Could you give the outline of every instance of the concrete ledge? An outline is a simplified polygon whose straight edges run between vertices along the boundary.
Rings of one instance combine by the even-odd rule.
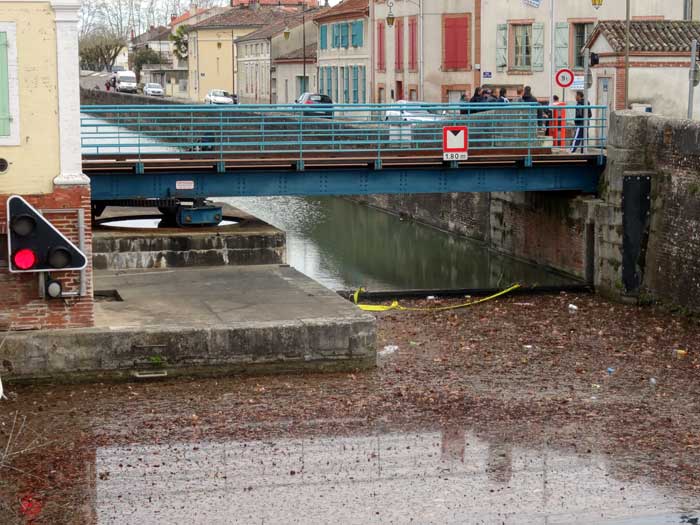
[[[95,272],[96,289],[115,290],[123,300],[95,303],[95,328],[19,332],[9,333],[0,352],[0,372],[7,381],[46,380],[113,380],[133,378],[136,373],[151,375],[218,375],[232,373],[268,373],[304,370],[331,371],[373,367],[376,363],[376,319],[309,278],[286,266],[222,266],[122,272]]]
[[[235,326],[186,329],[176,327],[128,328],[106,330],[92,329],[41,331],[9,334],[0,355],[4,366],[3,379],[9,382],[17,382],[40,379],[66,381],[135,379],[135,373],[166,372],[168,377],[183,375],[220,375],[234,373],[280,373],[300,370],[331,371],[373,367],[376,363],[374,318],[361,319],[324,319],[281,323],[271,322],[239,323]]]

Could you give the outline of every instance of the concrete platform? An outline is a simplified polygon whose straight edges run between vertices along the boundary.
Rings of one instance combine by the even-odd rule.
[[[286,262],[286,237],[284,232],[232,206],[219,203],[224,208],[224,217],[236,219],[236,224],[209,228],[132,228],[107,226],[96,224],[93,229],[93,261],[95,270],[120,270],[150,268],[167,268],[196,266],[281,264]],[[140,208],[108,207],[100,217],[100,221],[123,218],[157,218],[161,216],[156,208]]]
[[[301,370],[337,370],[373,367],[376,361],[374,317],[362,312],[333,292],[287,266],[265,266],[243,267],[224,266],[124,272],[95,272],[96,290],[114,290],[122,300],[100,300],[96,305],[96,327],[88,329],[54,330],[11,333],[0,351],[3,380],[41,379],[96,380],[165,375],[287,372]]]

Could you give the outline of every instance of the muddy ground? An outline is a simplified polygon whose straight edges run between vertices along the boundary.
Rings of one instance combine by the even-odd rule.
[[[691,502],[700,502],[700,325],[696,320],[655,309],[615,304],[591,295],[558,295],[554,296],[508,297],[465,309],[442,312],[391,312],[378,314],[378,369],[348,374],[177,380],[142,383],[5,387],[11,398],[0,403],[0,523],[94,523],[95,480],[111,473],[95,471],[95,448],[111,445],[188,443],[314,435],[341,436],[399,429],[466,429],[489,441],[539,449],[546,447],[576,454],[600,454],[610,458],[612,475],[621,480],[642,481],[673,490]],[[451,300],[403,302],[416,306],[433,306],[459,303]]]

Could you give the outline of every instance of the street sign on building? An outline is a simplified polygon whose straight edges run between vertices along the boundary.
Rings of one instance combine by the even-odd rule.
[[[447,126],[443,128],[443,159],[446,161],[468,160],[468,128],[465,126]]]
[[[575,80],[575,76],[572,70],[564,68],[557,71],[555,75],[555,80],[558,86],[562,88],[566,88],[572,85]]]
[[[572,90],[584,90],[584,80],[585,80],[583,75],[578,75],[574,77],[573,83],[568,87]]]

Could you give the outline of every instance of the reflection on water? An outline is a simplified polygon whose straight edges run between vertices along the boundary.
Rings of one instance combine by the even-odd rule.
[[[101,226],[118,228],[135,229],[156,229],[161,226],[162,218],[146,218],[144,219],[117,219],[112,221],[108,221],[100,223]],[[223,220],[216,226],[220,227],[229,226],[237,224],[235,221]]]
[[[570,284],[570,280],[535,266],[493,253],[478,243],[425,226],[401,220],[397,217],[357,204],[346,199],[330,197],[314,198],[286,197],[242,197],[219,199],[245,211],[287,232],[287,252],[290,265],[332,289],[348,289],[363,286],[373,290],[390,289],[487,288],[502,287],[513,283],[549,285]]]
[[[637,524],[688,523],[680,517],[684,502],[671,493],[640,482],[623,482],[612,477],[605,459],[594,455],[564,455],[552,450],[534,450],[484,441],[462,428],[432,432],[392,433],[346,437],[324,437],[224,443],[205,442],[167,446],[139,445],[98,449],[96,456],[96,514],[98,523],[151,523],[156,516],[158,523],[263,523],[344,524],[415,523],[560,524],[569,523],[594,524],[598,523]]]

